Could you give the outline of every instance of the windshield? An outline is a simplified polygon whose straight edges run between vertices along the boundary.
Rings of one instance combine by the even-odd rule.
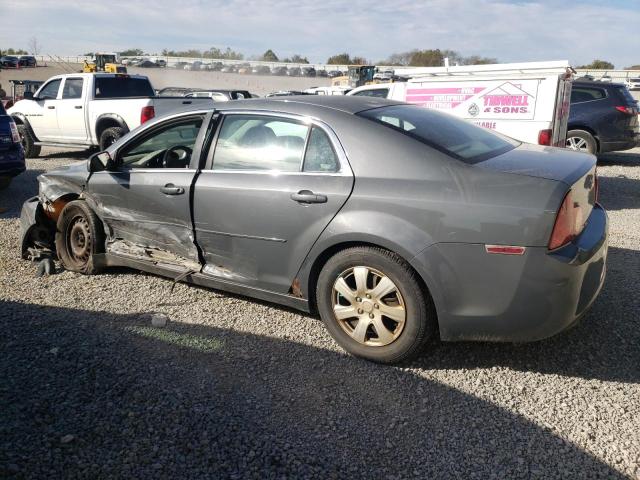
[[[112,77],[96,77],[95,82],[95,98],[111,98],[134,97],[145,97],[154,96],[154,92],[148,79],[144,78],[134,78],[122,75],[117,75]]]
[[[398,105],[367,110],[356,114],[382,124],[413,138],[452,157],[468,163],[475,163],[507,152],[518,146],[520,142],[477,126],[447,114],[433,110],[411,105]]]

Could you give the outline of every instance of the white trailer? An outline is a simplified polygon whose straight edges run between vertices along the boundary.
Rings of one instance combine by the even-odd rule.
[[[406,82],[382,83],[364,86],[352,90],[348,95],[385,97],[443,111],[468,120],[479,126],[491,129],[524,142],[565,147],[573,71],[567,61],[552,62],[534,62],[511,64],[395,69],[395,75],[409,78]]]

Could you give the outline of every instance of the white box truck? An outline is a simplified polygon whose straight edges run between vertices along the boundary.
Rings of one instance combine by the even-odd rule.
[[[440,110],[468,120],[479,126],[491,129],[523,142],[565,147],[573,71],[566,61],[552,62],[534,62],[510,64],[395,69],[395,75],[409,78],[406,82],[381,83],[359,87],[350,91],[348,95],[381,97],[404,101],[425,107]]]

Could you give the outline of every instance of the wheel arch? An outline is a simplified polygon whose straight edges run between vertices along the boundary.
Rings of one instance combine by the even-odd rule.
[[[389,242],[382,239],[372,239],[368,241],[354,240],[342,240],[327,246],[314,256],[313,261],[307,262],[307,268],[302,268],[306,275],[306,292],[301,292],[302,294],[306,293],[309,303],[309,307],[310,311],[316,313],[317,309],[316,288],[319,275],[322,268],[330,258],[339,252],[346,249],[356,247],[369,247],[383,249],[391,252],[401,257],[413,271],[415,273],[424,294],[431,299],[435,307],[436,303],[432,293],[433,291],[431,284],[411,262],[412,256],[400,246],[392,246]],[[436,320],[436,324],[438,324],[437,317],[437,308],[435,308]],[[296,290],[293,286],[291,290]]]
[[[125,133],[129,133],[129,128],[125,120],[120,116],[116,114],[111,113],[101,115],[96,119],[95,130],[96,137],[96,141],[99,145],[101,135],[106,129],[114,127],[119,127],[124,129]]]
[[[592,128],[583,124],[571,124],[567,126],[567,136],[569,131],[574,130],[581,130],[586,132],[590,134],[594,139],[596,143],[596,147],[598,152],[600,151],[600,141],[596,131]]]
[[[25,127],[31,136],[34,140],[38,141],[38,138],[35,133],[33,129],[25,115],[21,113],[11,113],[11,117],[15,123],[19,126],[21,125]]]

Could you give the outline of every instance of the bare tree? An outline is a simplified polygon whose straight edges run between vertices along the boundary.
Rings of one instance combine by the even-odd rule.
[[[29,48],[31,54],[34,55],[38,55],[40,51],[41,47],[41,45],[38,40],[37,37],[34,36],[29,39],[28,44],[28,50]]]

